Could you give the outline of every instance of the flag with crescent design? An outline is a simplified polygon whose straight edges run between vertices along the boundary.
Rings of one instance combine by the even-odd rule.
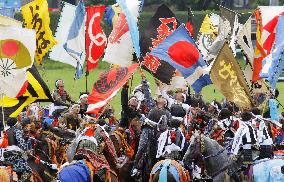
[[[47,0],[35,0],[21,7],[21,11],[23,16],[24,26],[24,27],[37,30],[36,31],[36,45],[37,47],[35,57],[36,62],[40,64],[43,58],[48,52],[57,42],[54,38],[51,30],[49,26],[50,24],[50,20]]]
[[[34,30],[23,28],[20,26],[12,26],[0,25],[0,94],[6,95],[10,97],[17,97],[23,94],[26,89],[27,81],[26,70],[32,66],[34,61],[34,57],[36,48],[36,34]]]
[[[93,87],[92,93],[89,95],[88,100],[88,106],[87,113],[94,114],[98,114],[105,105],[116,95],[119,90],[127,81],[134,73],[134,71],[138,68],[139,64],[133,64],[128,67],[117,67],[110,70],[106,72],[101,73],[100,77],[95,83]]]
[[[86,23],[86,50],[87,70],[89,72],[95,68],[98,64],[99,58],[103,55],[105,47],[107,43],[107,39],[105,34],[100,24],[105,10],[105,6],[88,6],[90,7],[86,7],[86,16],[87,14]]]
[[[187,79],[195,91],[195,92],[199,93],[204,86],[211,84],[210,75],[206,71],[207,65],[203,59],[194,41],[185,27],[183,23],[177,29],[149,53],[152,55],[158,57],[158,58],[167,62],[172,66],[178,70],[183,76],[183,77]]]
[[[17,98],[12,98],[5,96],[3,100],[1,98],[0,101],[0,112],[2,112],[2,108],[4,108],[4,112],[5,118],[4,116],[5,121],[8,117],[17,117],[23,110],[26,106],[34,102],[51,102],[53,101],[48,87],[41,77],[37,70],[35,66],[33,65],[32,67],[27,70],[27,78],[28,82],[26,91],[23,95]],[[0,121],[2,121],[2,117],[0,117]]]

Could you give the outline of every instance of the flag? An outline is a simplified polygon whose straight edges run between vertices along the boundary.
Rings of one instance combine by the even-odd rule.
[[[219,20],[220,19],[219,15],[212,13],[209,15],[207,14],[204,19],[200,28],[198,37],[197,38],[197,45],[200,51],[200,52],[203,56],[204,60],[208,63],[210,63],[210,59],[212,59],[210,55],[209,49],[216,38],[218,34],[218,30]]]
[[[37,30],[36,31],[36,44],[37,46],[35,59],[37,63],[41,63],[42,59],[46,54],[49,50],[51,48],[57,43],[53,36],[49,26],[50,22],[49,14],[48,9],[48,5],[46,0],[35,0],[21,7],[22,15],[23,15],[24,27]]]
[[[27,78],[28,82],[27,89],[23,95],[17,98],[11,98],[7,97],[7,96],[2,99],[0,99],[0,110],[2,113],[2,108],[4,108],[5,120],[9,117],[17,117],[24,108],[28,105],[34,102],[51,102],[53,101],[49,90],[46,84],[42,79],[35,66],[33,66],[27,70]],[[2,121],[2,117],[0,117],[0,121]]]
[[[227,43],[225,43],[221,49],[220,52],[216,58],[214,62],[210,71],[210,76],[213,83],[218,90],[230,101],[235,103],[238,107],[243,108],[252,109],[253,105],[252,99],[247,85],[244,77],[239,65],[238,64],[233,55],[232,51]]]
[[[278,16],[284,15],[284,7],[282,6],[259,6],[257,10],[254,13],[256,20],[257,25],[256,44],[254,60],[253,64],[254,72],[253,77],[253,81],[256,81],[260,79],[260,74],[262,67],[262,62],[263,58],[270,54],[273,45],[275,40],[275,31],[278,20]]]
[[[260,6],[258,7],[261,15],[261,21],[263,28],[262,32],[261,37],[262,46],[266,53],[267,54],[269,54],[270,53],[275,40],[275,32],[278,21],[278,17],[284,15],[284,6]]]
[[[186,24],[186,28],[192,37],[194,37],[194,29],[192,25],[192,16],[193,16],[190,6],[188,9],[188,18]]]
[[[9,17],[14,18],[15,10],[13,7],[0,7],[0,15]]]
[[[112,26],[110,27],[114,27],[119,18],[119,14],[121,13],[121,9],[117,3],[113,5],[110,5],[106,8],[104,20],[106,21],[107,25]]]
[[[140,53],[139,36],[139,32],[137,24],[138,20],[138,16],[136,10],[135,12],[129,11],[131,10],[127,3],[128,0],[116,0],[125,16],[127,21],[129,31],[130,31],[131,36],[133,45],[135,50],[136,56],[138,58],[140,58]],[[131,0],[133,1],[137,1],[136,4],[138,1],[138,12],[139,12],[141,4],[141,2],[136,0]]]
[[[267,79],[270,83],[272,89],[276,89],[276,84],[281,73],[284,68],[284,36],[282,32],[282,31],[284,27],[284,16],[279,16],[279,19],[276,31],[276,39],[275,43],[274,48],[271,54],[268,55],[264,60],[264,66],[261,73],[262,73],[261,76],[267,78]]]
[[[62,2],[62,8],[61,13],[55,35],[55,37],[58,42],[51,50],[49,54],[49,58],[52,60],[61,62],[72,66],[77,69],[77,60],[73,57],[67,53],[63,46],[66,42],[68,37],[68,33],[66,33],[66,30],[69,30],[75,18],[75,14],[76,6],[73,5],[65,2]],[[83,62],[80,63],[83,64]]]
[[[243,51],[247,58],[251,64],[253,63],[254,55],[254,51],[252,42],[251,37],[251,17],[249,17],[245,24],[242,27],[241,25],[239,32],[238,30],[237,38],[237,42],[240,47]]]
[[[274,99],[269,99],[269,106],[270,116],[271,120],[278,121],[279,121],[279,116],[276,100]]]
[[[164,83],[169,84],[172,78],[175,73],[175,69],[168,63],[159,59],[159,58],[153,56],[148,53],[158,45],[177,28],[180,24],[176,17],[172,12],[166,5],[162,4],[157,10],[155,14],[151,19],[141,38],[140,44],[141,46],[141,51],[143,59],[142,58],[143,67],[153,75],[157,79]]]
[[[165,39],[156,47],[149,53],[152,55],[158,57],[158,58],[167,62],[181,73],[183,77],[190,81],[191,85],[195,91],[195,92],[199,93],[204,86],[211,84],[209,74],[206,74],[204,70],[207,66],[200,53],[194,41],[187,31],[183,24],[182,24],[170,35]]]
[[[21,22],[9,17],[3,16],[0,15],[0,24],[3,25],[12,25],[20,27],[22,27],[22,22]]]
[[[27,86],[26,81],[27,80],[26,75],[26,69],[30,68],[34,61],[34,56],[36,48],[36,38],[34,30],[27,29],[15,26],[10,26],[0,25],[0,48],[1,46],[0,53],[0,93],[6,95],[10,97],[15,97],[19,96],[23,94]]]
[[[91,7],[87,7],[86,10],[87,17],[86,24],[86,52],[87,68],[88,73],[98,65],[99,58],[103,55],[107,40],[105,33],[104,33],[100,24],[105,10],[105,6],[93,6]]]
[[[221,17],[229,21],[230,28],[233,29],[235,20],[235,16],[237,16],[236,12],[233,11],[229,9],[222,6],[219,6]]]
[[[235,57],[237,53],[236,50],[237,52],[236,48],[237,44],[236,46],[237,42],[237,35],[239,31],[240,27],[240,25],[238,21],[238,17],[236,14],[235,19],[232,31],[231,36],[230,44],[229,45],[233,52],[233,53]]]
[[[92,93],[89,95],[88,100],[88,106],[87,113],[92,114],[98,114],[105,105],[116,95],[119,90],[127,81],[134,73],[138,66],[138,64],[134,64],[127,67],[120,67],[114,68],[110,70],[107,72],[103,72],[100,76],[100,77],[96,82],[93,87]]]
[[[132,63],[134,50],[133,46],[134,46],[132,41],[128,22],[126,17],[130,15],[126,16],[125,12],[123,12],[119,14],[119,18],[117,23],[115,25],[110,35],[109,34],[108,42],[103,60],[107,62],[112,64],[116,64],[122,66],[127,66],[131,64]],[[139,9],[139,3],[141,3],[137,0],[126,0],[126,4],[136,22],[137,22],[138,13]]]
[[[81,67],[82,69],[85,59],[85,20],[86,22],[85,15],[85,7],[83,1],[81,0],[77,6],[75,12],[75,17],[68,32],[68,35],[66,43],[63,46],[67,53],[75,59],[80,63],[76,68],[76,73],[81,72]],[[78,78],[77,78],[75,75],[75,79],[80,79]]]

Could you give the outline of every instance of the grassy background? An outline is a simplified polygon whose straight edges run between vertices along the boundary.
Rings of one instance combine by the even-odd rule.
[[[48,85],[51,91],[55,88],[54,84],[55,80],[59,79],[63,79],[65,83],[65,88],[71,95],[73,100],[78,101],[80,92],[85,92],[86,88],[85,76],[78,80],[73,80],[74,76],[75,70],[74,68],[68,65],[62,63],[49,60],[44,60],[43,65],[38,67],[38,69],[42,76]],[[202,90],[202,94],[205,101],[210,102],[215,99],[219,101],[224,97],[219,91],[215,90],[214,85],[209,85]],[[109,64],[101,61],[98,66],[88,77],[88,91],[91,92],[94,83],[98,78],[101,71],[108,70]],[[115,98],[111,101],[111,105],[115,108],[115,113],[118,117],[121,110],[120,99],[120,91]],[[284,105],[284,82],[278,83],[278,87],[280,94],[278,98],[281,104]],[[156,87],[155,84],[154,79],[149,73],[145,72],[147,77],[150,82],[150,86],[153,94],[155,92]],[[133,77],[132,88],[138,85],[141,81],[140,73],[136,72]]]

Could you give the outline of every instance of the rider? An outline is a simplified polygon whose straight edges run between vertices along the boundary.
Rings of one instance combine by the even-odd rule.
[[[79,98],[80,100],[79,99],[80,107],[80,111],[79,113],[80,115],[82,119],[85,114],[87,110],[88,106],[88,94],[81,94]]]
[[[59,79],[57,81],[56,79],[55,85],[56,89],[53,92],[52,97],[54,101],[54,112],[51,114],[55,117],[58,118],[62,112],[63,112],[71,105],[67,103],[67,101],[71,103],[73,103],[73,102],[70,96],[66,91],[64,88],[64,84],[63,80]]]
[[[241,119],[240,126],[237,130],[235,134],[231,151],[232,151],[233,155],[237,155],[240,149],[241,145],[242,145],[244,157],[244,164],[250,164],[253,162],[252,155],[252,145],[256,144],[256,133],[252,125],[252,116],[251,112],[245,111],[241,114]]]
[[[68,129],[70,129],[76,131],[80,126],[80,125],[83,121],[79,116],[80,109],[80,105],[79,104],[75,104],[71,106],[70,112],[64,114],[62,118],[61,118],[59,122],[60,124],[61,125],[62,125]]]

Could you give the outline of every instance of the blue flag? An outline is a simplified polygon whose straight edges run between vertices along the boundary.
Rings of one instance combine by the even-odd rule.
[[[11,7],[1,7],[0,10],[0,15],[9,17],[14,18],[15,10],[15,8]]]
[[[276,101],[274,100],[276,99],[269,99],[269,103],[270,113],[271,120],[278,121],[279,119],[279,115]]]
[[[274,48],[271,54],[266,57],[263,61],[263,65],[264,65],[260,76],[267,79],[270,83],[271,87],[273,90],[276,89],[276,84],[281,73],[284,68],[284,35],[282,32],[284,28],[284,18],[283,16],[279,16],[278,19],[278,24],[276,28],[276,36]]]
[[[68,33],[68,37],[66,42],[63,46],[67,53],[75,59],[77,60],[79,66],[77,66],[77,72],[80,72],[80,69],[83,67],[85,59],[85,7],[83,1],[80,1],[76,8],[75,15],[75,17],[71,26]],[[75,78],[79,78],[76,75]]]
[[[200,92],[203,87],[212,83],[209,74],[209,70],[206,70],[207,66],[200,53],[194,41],[188,32],[183,24],[182,24],[170,35],[155,48],[154,48],[150,54],[157,57],[161,60],[164,60],[180,72],[193,88],[196,92]]]
[[[137,20],[135,16],[131,14],[127,6],[126,0],[117,0],[117,2],[119,5],[123,13],[125,14],[128,25],[132,40],[136,55],[137,58],[140,58],[140,52],[139,37],[139,33],[137,24]],[[135,0],[130,0],[133,1]]]

